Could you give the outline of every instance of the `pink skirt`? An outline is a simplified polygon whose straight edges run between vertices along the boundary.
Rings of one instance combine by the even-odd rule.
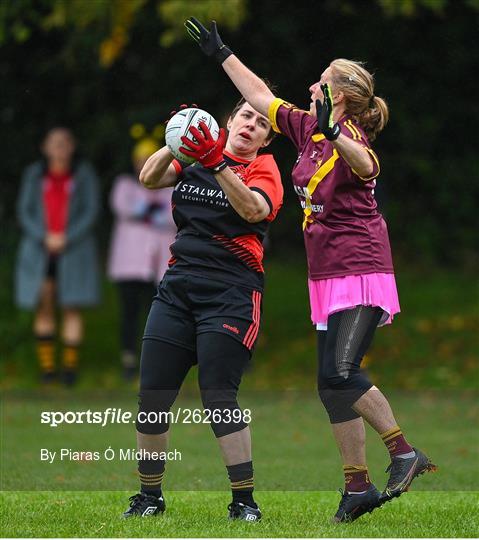
[[[308,279],[312,321],[318,330],[327,330],[328,315],[360,305],[381,307],[385,312],[378,326],[391,323],[395,314],[400,312],[400,307],[394,274],[386,273],[371,273],[334,278],[315,280]]]

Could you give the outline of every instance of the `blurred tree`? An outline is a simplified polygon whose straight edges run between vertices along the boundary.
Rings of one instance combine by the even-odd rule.
[[[396,254],[402,252],[408,260],[426,259],[461,263],[473,256],[477,232],[475,201],[479,199],[476,136],[479,121],[478,82],[473,75],[479,68],[479,51],[476,41],[479,0],[333,0],[269,1],[223,0],[0,0],[0,75],[2,82],[0,121],[3,154],[1,218],[13,225],[18,178],[23,167],[38,156],[38,143],[48,125],[65,122],[76,129],[82,151],[92,159],[103,176],[105,198],[109,180],[128,166],[131,144],[129,128],[138,121],[152,130],[178,103],[195,101],[220,118],[238,98],[235,90],[215,63],[206,61],[184,31],[183,22],[191,14],[206,22],[217,18],[223,38],[253,70],[277,84],[280,96],[301,106],[309,100],[307,89],[333,57],[365,59],[376,74],[378,94],[386,97],[391,108],[390,124],[375,144],[383,166],[377,194],[387,199],[386,211]],[[273,242],[291,248],[302,243],[296,198],[287,182],[296,151],[284,138],[277,138],[272,147],[282,168],[286,189],[286,203],[272,233]],[[14,245],[16,230],[8,227]]]
[[[99,60],[102,66],[108,68],[122,55],[130,37],[131,28],[136,16],[149,0],[15,0],[15,2],[0,2],[0,45],[10,40],[22,43],[31,38],[34,28],[47,32],[56,29],[64,29],[73,30],[70,40],[75,38],[75,34],[95,27],[101,29],[102,38],[99,47]],[[169,47],[176,41],[185,37],[183,23],[189,16],[194,15],[204,20],[216,19],[224,28],[236,29],[246,17],[246,0],[156,0],[157,15],[167,26],[160,38],[160,45]]]
[[[75,33],[96,27],[101,29],[101,42],[99,46],[99,59],[102,66],[108,68],[121,56],[130,37],[131,28],[137,15],[150,0],[17,0],[0,2],[0,46],[10,40],[22,43],[31,38],[34,29],[40,29],[46,32],[56,29],[73,29],[72,40]],[[241,26],[248,14],[247,0],[156,0],[156,11],[165,28],[159,39],[160,45],[167,47],[186,37],[182,24],[188,17],[193,15],[204,21],[215,20],[224,28],[234,30]],[[444,15],[446,8],[454,0],[376,0],[387,16],[401,16],[410,17],[419,15],[422,10],[428,10],[439,15]],[[344,14],[356,13],[361,7],[353,0],[326,0],[325,5],[329,8]],[[462,0],[469,7],[479,10],[479,0]]]

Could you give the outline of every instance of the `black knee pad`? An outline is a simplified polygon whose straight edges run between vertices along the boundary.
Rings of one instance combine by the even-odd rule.
[[[178,390],[141,390],[139,394],[139,402],[138,400],[139,409],[136,421],[136,428],[138,432],[145,434],[162,434],[169,430],[169,419],[170,409],[174,402],[178,394]]]
[[[331,424],[340,423],[355,419],[361,416],[352,409],[350,403],[351,403],[349,395],[345,395],[348,391],[332,389],[333,388],[319,388],[318,390],[319,396],[328,414]]]
[[[248,424],[243,421],[243,414],[237,401],[237,392],[235,389],[215,390],[206,390],[202,389],[201,394],[203,405],[205,410],[209,416],[210,424],[216,437],[218,438],[244,429]]]
[[[330,423],[339,423],[355,419],[361,416],[352,409],[353,404],[366,392],[372,387],[372,383],[368,379],[362,371],[350,374],[346,377],[336,374],[330,374],[319,378],[318,383],[318,391],[320,398],[324,405],[330,418]]]

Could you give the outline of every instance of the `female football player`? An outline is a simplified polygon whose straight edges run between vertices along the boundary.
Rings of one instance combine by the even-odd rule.
[[[216,58],[246,100],[260,113],[269,117],[274,130],[287,136],[298,150],[298,158],[293,168],[292,179],[303,210],[303,229],[308,262],[311,315],[318,334],[318,392],[329,416],[343,462],[345,487],[335,521],[351,521],[407,490],[413,478],[434,467],[422,452],[410,446],[397,424],[388,401],[361,370],[361,362],[372,341],[376,327],[390,323],[399,308],[387,227],[374,199],[375,180],[379,173],[379,161],[369,145],[388,122],[388,109],[385,101],[375,95],[373,77],[360,63],[343,59],[334,60],[309,89],[311,100],[309,112],[302,110],[280,99],[223,44],[213,21],[211,33],[192,17],[186,23],[187,30],[198,43],[205,54]],[[391,456],[390,477],[382,495],[370,481],[365,456],[364,418],[381,436]]]
[[[262,516],[253,496],[253,469],[248,418],[243,417],[237,401],[237,394],[243,372],[249,361],[257,339],[260,324],[263,284],[262,241],[270,223],[275,217],[282,203],[283,190],[279,171],[271,154],[257,154],[270,143],[273,133],[269,120],[242,100],[234,109],[228,121],[228,139],[221,129],[218,140],[214,140],[205,124],[200,124],[200,129],[189,128],[196,142],[184,138],[183,154],[196,158],[194,165],[186,166],[175,160],[167,147],[163,147],[149,158],[140,174],[140,180],[145,187],[154,189],[175,186],[172,198],[173,215],[178,231],[168,269],[158,288],[145,328],[140,365],[140,397],[137,421],[137,442],[139,450],[157,453],[166,451],[169,429],[168,422],[156,423],[141,422],[147,413],[169,411],[191,366],[197,364],[200,391],[205,411],[219,444],[231,484],[233,501],[229,506],[229,518],[256,521]],[[124,517],[153,515],[166,510],[161,488],[166,461],[147,457],[139,460],[141,492],[133,496]]]

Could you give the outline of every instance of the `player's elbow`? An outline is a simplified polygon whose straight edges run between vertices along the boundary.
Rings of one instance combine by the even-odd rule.
[[[374,169],[374,168],[373,164],[369,161],[369,162],[362,164],[362,166],[357,168],[356,172],[361,178],[365,178],[365,179],[369,178],[373,175]]]
[[[249,223],[257,223],[263,221],[267,216],[265,209],[258,205],[247,209],[243,213],[243,218]]]
[[[147,188],[148,189],[153,189],[156,185],[156,183],[152,177],[151,173],[149,173],[143,168],[140,173],[139,176],[139,180],[143,187]]]
[[[263,220],[256,214],[250,213],[249,213],[242,217],[249,223],[257,223]]]
[[[140,172],[139,175],[139,180],[142,185],[145,185],[147,182],[147,172],[146,172],[144,167],[143,167]]]

